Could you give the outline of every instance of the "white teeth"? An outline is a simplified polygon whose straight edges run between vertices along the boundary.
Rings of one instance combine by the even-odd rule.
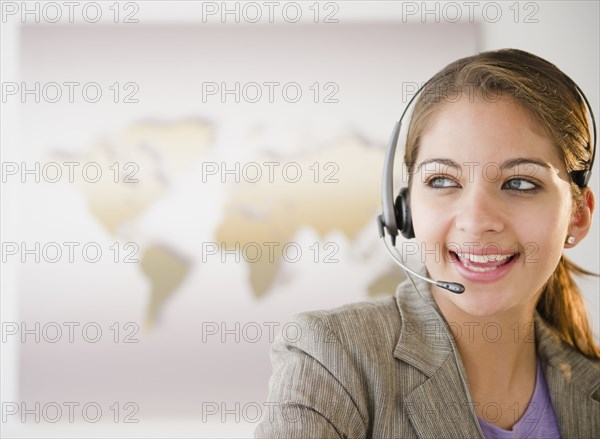
[[[501,255],[497,254],[485,255],[478,255],[463,253],[458,256],[462,259],[466,259],[473,262],[478,263],[485,263],[501,261],[507,259],[513,255]]]

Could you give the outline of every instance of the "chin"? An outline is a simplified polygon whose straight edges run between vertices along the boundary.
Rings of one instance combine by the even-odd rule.
[[[461,311],[474,317],[483,318],[491,317],[495,315],[503,314],[511,309],[511,305],[505,303],[501,303],[486,298],[483,300],[477,300],[477,298],[470,298],[466,296],[461,297],[453,300],[452,301],[456,307],[460,309]],[[469,294],[466,290],[464,294]]]

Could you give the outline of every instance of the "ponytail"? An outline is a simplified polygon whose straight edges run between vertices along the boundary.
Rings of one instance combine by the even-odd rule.
[[[545,286],[536,307],[541,316],[556,330],[563,340],[586,356],[593,359],[600,359],[600,347],[595,343],[587,315],[586,307],[580,291],[572,278],[572,274],[598,276],[597,274],[588,271],[578,266],[562,255],[557,267]]]

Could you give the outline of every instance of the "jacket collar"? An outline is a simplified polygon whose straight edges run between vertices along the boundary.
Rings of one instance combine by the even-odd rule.
[[[395,357],[417,368],[430,377],[438,370],[452,352],[454,343],[446,324],[431,294],[428,284],[418,278],[414,278],[418,293],[408,278],[398,286],[396,297],[397,303],[401,316],[401,329],[399,339],[394,352]],[[420,275],[427,275],[422,268]]]
[[[553,368],[564,379],[565,383],[572,386],[584,395],[590,397],[595,393],[600,390],[600,361],[596,360],[592,360],[584,356],[561,339],[550,325],[544,321],[542,317],[536,311],[535,320],[537,350],[538,354],[546,364],[545,367],[546,371]]]
[[[401,327],[399,339],[394,351],[394,357],[415,367],[426,375],[429,379],[404,397],[403,403],[412,424],[419,437],[483,437],[471,399],[467,384],[466,375],[452,335],[430,292],[429,285],[420,279],[414,278],[418,293],[408,279],[398,286],[396,298],[401,317]],[[423,268],[420,274],[427,276]]]
[[[537,351],[543,362],[544,373],[562,437],[600,437],[600,373],[600,361],[587,358],[563,341],[549,325],[536,313],[535,320]]]
[[[415,367],[429,378],[426,382],[411,392],[404,400],[407,407],[417,408],[409,412],[409,416],[419,436],[430,437],[483,437],[477,418],[472,406],[464,369],[451,332],[431,294],[429,284],[414,277],[418,293],[408,279],[397,287],[396,302],[402,318],[399,338],[394,351],[394,357]],[[591,396],[600,392],[600,362],[589,359],[567,345],[541,317],[536,311],[534,319],[537,352],[543,363],[545,375],[553,405],[563,437],[580,437],[590,433],[579,429],[589,424],[591,418],[597,416],[599,402]],[[450,407],[453,419],[448,423],[449,396],[457,402]],[[427,276],[426,270],[422,268],[420,274]]]

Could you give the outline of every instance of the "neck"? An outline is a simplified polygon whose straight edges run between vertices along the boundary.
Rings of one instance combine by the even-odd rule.
[[[532,377],[535,383],[536,361],[534,322],[535,301],[494,316],[474,316],[464,312],[445,297],[443,293],[438,292],[433,295],[453,334],[459,352],[472,390],[504,389],[508,392],[530,381]]]
[[[432,288],[433,297],[452,331],[466,374],[467,382],[477,416],[504,429],[511,429],[529,405],[535,389],[537,366],[534,325],[535,297],[528,301],[503,312],[490,316],[480,316],[468,314],[460,308],[443,292],[437,288]],[[490,415],[485,407],[495,407],[498,413]]]

